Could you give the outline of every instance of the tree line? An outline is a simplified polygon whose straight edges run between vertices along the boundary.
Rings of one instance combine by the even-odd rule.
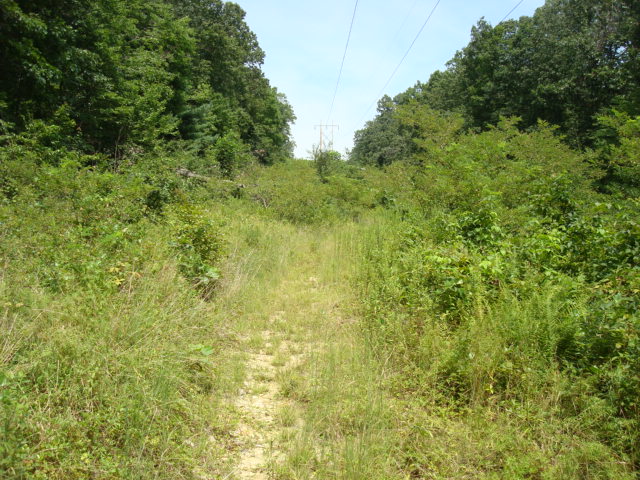
[[[519,117],[519,127],[524,130],[534,126],[541,120],[556,126],[571,146],[578,148],[599,148],[606,150],[620,140],[607,116],[617,117],[617,123],[625,123],[640,113],[640,3],[630,0],[548,0],[533,16],[502,22],[494,27],[482,18],[472,30],[470,42],[449,61],[445,70],[434,72],[426,83],[420,82],[393,98],[386,96],[379,101],[377,117],[355,134],[355,145],[350,158],[357,163],[383,166],[399,159],[407,159],[417,152],[411,126],[403,123],[396,113],[399,107],[414,103],[460,117],[465,131],[481,131],[498,123],[501,117]],[[610,170],[610,180],[618,175],[610,167],[610,158],[603,155],[603,167]],[[624,183],[633,179],[615,178]]]
[[[169,141],[176,141],[200,156],[217,144],[222,151],[231,149],[253,153],[261,163],[271,163],[291,154],[292,145],[288,128],[295,116],[284,95],[271,86],[261,70],[264,55],[255,35],[244,21],[245,13],[237,4],[218,0],[3,0],[0,5],[0,131],[5,137],[38,130],[40,143],[57,143],[90,154],[105,154],[114,162]]]

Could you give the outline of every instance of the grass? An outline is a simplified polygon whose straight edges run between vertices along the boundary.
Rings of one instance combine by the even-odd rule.
[[[328,229],[301,231],[288,242],[297,256],[278,283],[276,309],[284,313],[279,317],[287,322],[275,322],[270,325],[278,335],[287,335],[286,350],[301,356],[296,362],[279,361],[280,353],[276,353],[275,364],[281,365],[277,377],[280,387],[280,394],[287,403],[280,411],[279,420],[283,427],[277,446],[285,458],[272,461],[271,470],[274,477],[282,479],[305,478],[398,478],[391,464],[394,438],[391,409],[383,384],[383,377],[379,367],[365,345],[357,323],[350,316],[354,300],[349,288],[349,276],[355,272],[355,250],[357,243],[357,226],[347,224]]]
[[[497,290],[465,271],[483,258],[475,259],[467,249],[465,263],[440,262],[435,270],[428,262],[438,255],[454,255],[427,237],[416,242],[399,239],[406,226],[400,217],[381,215],[362,239],[366,261],[361,264],[360,285],[361,313],[367,339],[378,361],[388,366],[390,374],[389,391],[395,399],[398,413],[393,426],[399,442],[394,452],[395,460],[400,469],[412,478],[505,478],[574,479],[635,478],[633,464],[614,441],[629,442],[632,438],[624,428],[614,429],[616,412],[606,398],[596,392],[599,384],[567,367],[560,360],[566,340],[581,328],[578,321],[590,314],[587,293],[581,283],[562,276],[535,285],[532,275],[520,288],[505,286]],[[443,312],[441,299],[451,292],[440,287],[448,280],[447,274],[463,280],[466,293]],[[430,275],[436,275],[437,281],[429,284]]]
[[[19,416],[19,423],[4,427],[3,447],[6,455],[0,465],[11,478],[85,478],[88,474],[98,478],[191,478],[195,469],[215,470],[222,467],[215,451],[220,447],[209,442],[211,432],[228,431],[227,420],[219,402],[219,393],[232,391],[242,377],[239,359],[227,356],[225,348],[234,342],[218,319],[215,306],[202,300],[179,276],[174,262],[151,241],[142,247],[148,256],[147,264],[121,290],[108,295],[92,295],[81,291],[59,296],[34,289],[30,292],[30,302],[21,308],[24,312],[4,312],[3,322],[23,325],[14,342],[5,337],[3,361],[2,413],[5,419]],[[9,289],[3,281],[0,290],[6,300]],[[19,443],[12,441],[14,436],[23,440]]]
[[[483,268],[494,267],[466,244],[449,242],[450,226],[444,212],[424,219],[411,210],[374,207],[375,189],[355,178],[318,182],[309,164],[297,162],[244,177],[248,192],[213,201],[202,191],[197,204],[163,222],[135,214],[135,207],[117,207],[130,212],[132,227],[121,226],[105,205],[106,241],[99,221],[90,228],[73,224],[74,201],[64,196],[63,206],[46,215],[29,202],[29,219],[9,215],[21,205],[0,204],[3,264],[0,276],[0,474],[15,479],[150,478],[162,479],[243,478],[236,467],[250,451],[238,432],[247,428],[269,448],[267,474],[276,479],[406,479],[410,478],[561,479],[633,479],[633,468],[623,450],[634,434],[632,418],[619,419],[593,379],[560,367],[558,348],[591,312],[583,282],[564,275],[545,280],[531,272],[512,284],[486,281]],[[221,278],[212,289],[202,289],[194,279],[202,272],[211,242],[205,240],[193,257],[194,238],[212,238]],[[259,397],[268,413],[254,422],[236,402],[240,391]],[[280,198],[289,190],[309,196],[299,211],[295,198]],[[390,181],[375,171],[374,184],[403,183],[397,170]],[[63,230],[66,240],[53,255],[47,245]],[[509,280],[520,272],[504,260],[499,273]],[[201,227],[212,235],[198,237]],[[16,247],[28,240],[28,250]]]

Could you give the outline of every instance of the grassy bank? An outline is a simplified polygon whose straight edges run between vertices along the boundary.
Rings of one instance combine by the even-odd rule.
[[[40,153],[21,148],[2,150],[0,213],[0,321],[3,333],[0,348],[0,474],[7,478],[189,478],[222,468],[228,455],[216,435],[229,430],[222,399],[241,379],[241,361],[227,353],[235,341],[228,329],[222,301],[213,301],[225,288],[219,278],[234,276],[226,270],[225,212],[210,200],[217,184],[181,178],[174,172],[187,156],[145,158],[118,172],[82,164],[91,163],[72,152],[56,151],[57,166],[41,162]]]
[[[592,186],[598,172],[588,170],[588,155],[569,150],[545,130],[522,134],[507,125],[484,133],[452,137],[445,148],[432,148],[415,157],[416,164],[388,168],[383,184],[392,200],[368,239],[359,283],[365,328],[379,357],[387,359],[395,375],[390,389],[402,405],[400,463],[416,478],[634,478],[638,465],[638,335],[638,218],[634,199],[601,195]]]

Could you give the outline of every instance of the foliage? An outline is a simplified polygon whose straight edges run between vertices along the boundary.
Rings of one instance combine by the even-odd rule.
[[[522,134],[511,121],[480,134],[451,134],[439,143],[430,114],[415,115],[415,106],[397,108],[401,115],[411,114],[414,137],[429,142],[411,160],[418,167],[397,167],[405,176],[386,182],[387,196],[396,199],[367,250],[360,283],[369,334],[383,358],[390,358],[398,375],[394,381],[396,395],[405,399],[409,412],[425,404],[443,411],[446,420],[453,410],[462,425],[489,416],[508,443],[511,428],[527,428],[541,445],[556,452],[562,464],[578,461],[589,478],[627,478],[625,471],[637,469],[640,416],[637,378],[632,373],[639,367],[637,296],[640,252],[636,202],[603,197],[592,189],[588,166],[594,157],[574,152],[560,142],[549,127],[540,124],[537,131]],[[417,458],[410,459],[416,476],[426,476],[435,460],[427,454],[432,437],[415,430],[405,440],[415,446]],[[517,454],[527,470],[540,472],[541,478],[578,478],[529,451]],[[586,441],[570,448],[590,450],[581,460],[564,458],[562,432],[567,427]],[[481,458],[469,457],[461,467],[466,472],[486,469]],[[497,466],[507,476],[513,452]],[[595,451],[586,445],[600,445]]]
[[[57,3],[7,0],[0,5],[1,70],[5,73],[0,81],[0,99],[3,125],[12,125],[19,134],[35,121],[57,124],[56,113],[64,108],[72,127],[67,141],[87,152],[103,152],[113,157],[116,167],[122,157],[131,157],[141,151],[149,151],[168,139],[183,138],[201,153],[218,138],[233,132],[263,161],[269,163],[290,153],[289,124],[294,118],[285,97],[270,86],[260,70],[263,56],[255,37],[244,22],[244,12],[235,4],[223,2],[144,0],[125,2],[113,0],[71,0]]]
[[[238,5],[218,0],[34,0],[0,1],[0,351],[0,477],[23,479],[139,478],[225,478],[233,427],[224,419],[225,405],[241,384],[240,367],[225,357],[239,318],[278,323],[256,293],[260,288],[285,289],[281,301],[304,290],[320,296],[301,299],[299,315],[319,332],[326,330],[326,315],[349,293],[345,286],[354,274],[360,317],[336,319],[335,346],[326,341],[328,363],[307,362],[317,377],[292,371],[285,376],[283,395],[302,398],[309,407],[296,456],[279,466],[281,475],[304,476],[312,465],[318,472],[349,477],[435,478],[633,478],[640,467],[640,240],[638,192],[639,120],[638,4],[630,0],[615,2],[551,0],[532,17],[491,26],[482,20],[473,30],[471,42],[450,62],[448,69],[378,105],[378,116],[359,132],[348,164],[335,152],[315,152],[314,162],[290,160],[293,113],[284,96],[271,86],[260,69],[264,56]],[[393,397],[394,412],[370,394]],[[316,288],[321,275],[329,288]],[[309,249],[292,254],[289,245]]]
[[[217,140],[211,150],[211,154],[224,177],[229,178],[233,177],[238,171],[248,163],[246,147],[242,143],[238,135],[231,132]]]
[[[213,222],[200,208],[194,205],[183,204],[175,207],[172,212],[170,222],[174,236],[173,248],[179,253],[179,266],[181,273],[203,291],[206,297],[210,296],[215,283],[220,277],[220,272],[215,265],[221,260],[222,254],[223,242],[220,232],[220,227]]]
[[[191,185],[177,177],[169,158],[139,158],[135,166],[121,166],[118,174],[98,166],[109,161],[99,155],[83,155],[60,144],[61,130],[43,122],[33,122],[25,133],[11,137],[0,151],[0,254],[3,263],[0,278],[0,326],[4,332],[0,347],[0,476],[8,478],[85,478],[92,475],[104,478],[192,478],[200,464],[199,453],[211,448],[202,432],[216,420],[204,398],[222,381],[214,377],[215,365],[191,345],[211,345],[217,334],[210,319],[212,309],[198,297],[212,292],[204,282],[220,275],[222,240],[218,224],[204,215],[202,207],[174,206],[198,195]],[[199,285],[196,291],[180,278],[179,272]]]
[[[314,170],[312,162],[301,160],[291,160],[288,162],[273,166],[266,170],[249,171],[237,179],[248,186],[242,195],[250,198],[259,211],[269,216],[301,225],[315,225],[328,224],[361,217],[363,213],[375,206],[375,191],[368,187],[364,179],[350,175],[345,165],[346,175],[335,169],[332,175],[327,175],[323,182]],[[336,162],[335,166],[344,166]]]
[[[330,151],[324,151],[316,148],[313,152],[313,160],[315,164],[316,171],[320,179],[323,183],[327,183],[329,177],[336,172],[339,168],[342,161],[339,152],[328,150]]]
[[[596,135],[597,140],[601,142],[600,155],[600,162],[605,173],[601,183],[603,189],[610,193],[616,193],[631,197],[638,197],[640,185],[640,165],[638,159],[640,155],[640,117],[631,117],[624,113],[613,110],[611,115],[598,117],[600,128]]]
[[[637,27],[640,16],[636,2],[628,0],[617,2],[594,0],[549,0],[530,17],[506,21],[494,26],[482,19],[472,28],[470,42],[450,60],[445,71],[436,71],[426,83],[420,82],[392,99],[385,97],[380,102],[385,105],[376,118],[356,134],[351,160],[361,164],[377,164],[381,166],[397,160],[406,160],[412,150],[406,138],[413,139],[411,131],[402,130],[389,112],[413,101],[439,111],[462,115],[466,130],[485,129],[498,123],[502,117],[520,117],[520,128],[526,129],[535,126],[539,120],[558,126],[567,143],[582,148],[595,146],[593,137],[598,128],[597,117],[616,108],[633,117],[640,112],[638,100],[639,47]]]
[[[360,165],[373,165],[382,167],[395,161],[405,159],[411,152],[410,141],[402,131],[398,119],[393,115],[394,105],[389,97],[385,97],[378,102],[378,116],[372,121],[368,122],[363,129],[357,131],[354,136],[354,147],[350,154],[350,161]]]

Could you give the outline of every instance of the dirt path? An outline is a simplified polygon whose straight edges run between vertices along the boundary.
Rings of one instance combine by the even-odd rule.
[[[245,380],[232,402],[238,419],[233,435],[235,466],[226,478],[239,480],[296,479],[317,478],[372,479],[385,470],[378,459],[386,459],[385,414],[382,410],[380,379],[376,367],[361,345],[356,323],[348,313],[352,297],[348,276],[353,263],[353,238],[330,231],[320,235],[309,232],[298,231],[287,234],[279,256],[269,259],[269,273],[255,278],[253,288],[241,306],[242,313],[238,322],[239,352],[245,359]]]
[[[312,241],[307,235],[288,236],[289,245],[282,247],[281,256],[270,260],[281,266],[258,280],[247,298],[249,302],[238,325],[240,338],[239,353],[245,357],[245,379],[233,402],[239,420],[232,435],[237,453],[235,467],[227,478],[241,480],[263,480],[271,478],[275,465],[283,461],[287,455],[282,448],[282,436],[284,429],[301,429],[302,420],[296,412],[295,402],[284,393],[286,380],[292,371],[296,370],[318,346],[316,335],[309,327],[309,321],[317,317],[317,313],[326,307],[321,303],[329,301],[321,291],[319,280],[309,274],[318,270],[319,258],[307,250]]]
[[[247,364],[250,372],[235,405],[242,414],[242,421],[234,434],[242,443],[242,448],[235,473],[238,478],[249,479],[267,479],[265,468],[268,457],[271,453],[273,441],[269,433],[273,427],[276,411],[280,402],[275,381],[275,368],[272,364],[272,356],[263,354],[250,354]]]
[[[272,338],[274,333],[269,330],[263,331],[265,346],[256,353],[252,352],[247,355],[247,377],[234,404],[242,416],[234,435],[241,445],[240,453],[234,473],[236,478],[261,480],[270,478],[267,473],[269,463],[281,459],[282,454],[277,447],[279,428],[277,416],[289,403],[281,396],[278,380],[282,372],[290,369],[299,363],[301,355],[291,354],[289,343],[281,343],[275,353]],[[285,362],[279,359],[283,354],[289,357]],[[295,349],[304,349],[304,345],[295,344]]]

